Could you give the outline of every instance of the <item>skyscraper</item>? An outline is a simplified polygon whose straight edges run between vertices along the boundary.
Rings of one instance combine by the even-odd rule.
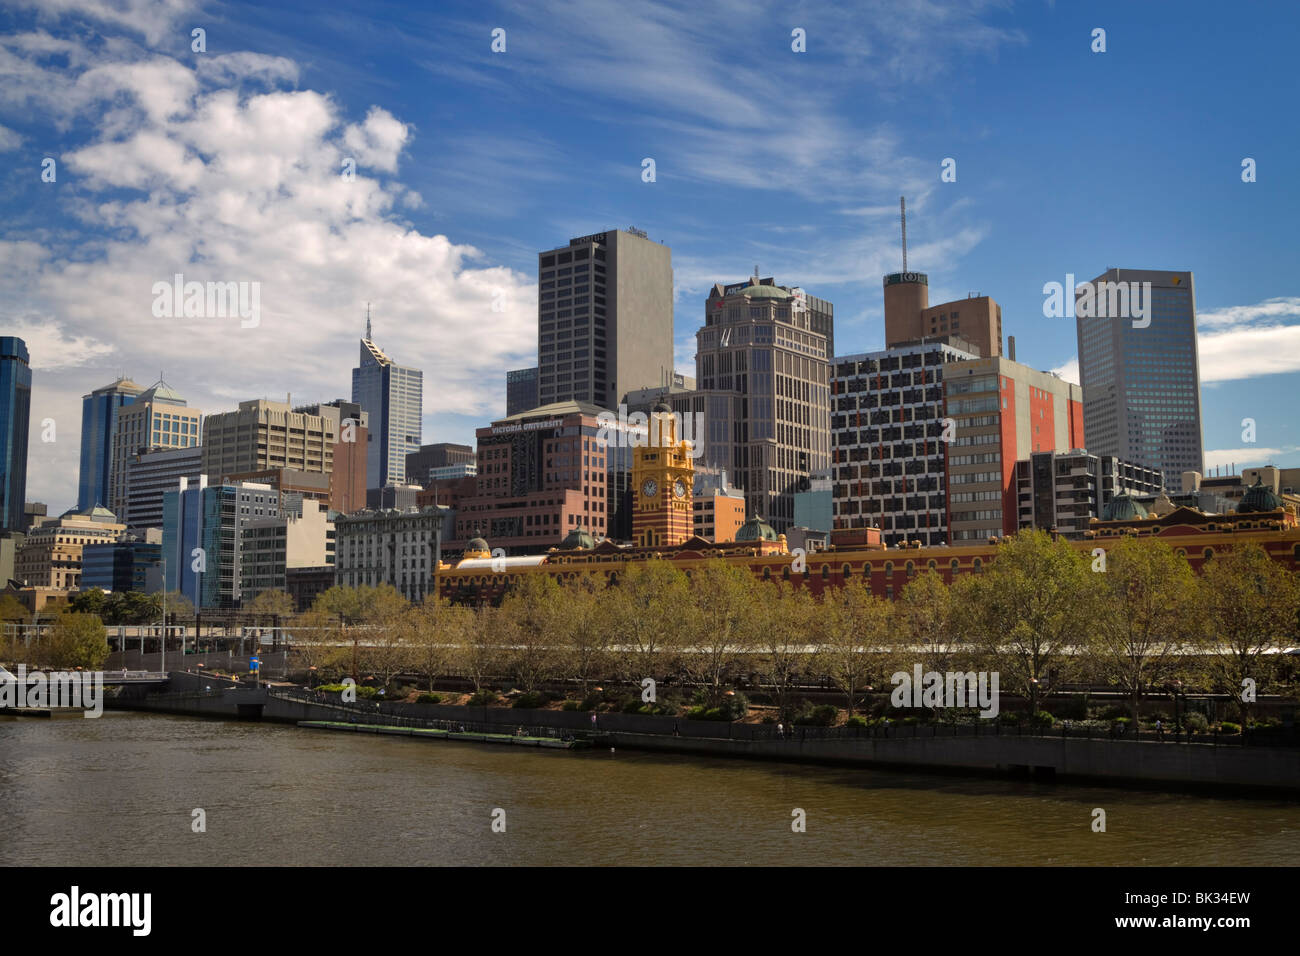
[[[123,376],[112,383],[83,396],[80,461],[77,509],[83,511],[97,505],[110,506],[109,491],[114,443],[119,411],[123,406],[130,405],[142,390],[141,386]]]
[[[1087,450],[1093,454],[1113,456],[1163,472],[1166,482],[1175,482],[1183,471],[1202,471],[1202,434],[1193,273],[1144,270],[1110,269],[1091,283],[1081,284],[1076,291],[1075,311]]]
[[[118,410],[112,445],[113,450],[109,482],[109,507],[117,517],[123,518],[127,510],[127,468],[133,456],[157,449],[194,447],[200,444],[201,411],[188,407],[185,399],[161,380],[136,397],[131,404],[121,406]]]
[[[371,323],[368,316],[365,337],[361,340],[359,365],[352,373],[352,402],[357,403],[368,414],[367,489],[405,482],[406,455],[419,450],[422,434],[422,371],[398,365],[372,341]]]
[[[794,495],[813,472],[824,471],[830,464],[830,384],[826,334],[815,329],[807,298],[797,290],[755,278],[746,283],[714,286],[705,303],[705,325],[697,333],[697,390],[670,394],[668,400],[675,412],[702,416],[704,435],[682,433],[698,444],[703,437],[702,463],[728,471],[745,493],[749,513],[764,518],[778,531],[784,531],[793,521]],[[820,314],[830,316],[830,303],[822,303]]]
[[[0,339],[0,497],[0,531],[19,532],[23,531],[32,378],[27,347],[21,338],[3,335]]]
[[[631,390],[670,383],[673,372],[673,277],[670,247],[650,240],[639,230],[605,232],[572,239],[567,246],[539,253],[538,406],[573,401],[616,409],[619,397]]]

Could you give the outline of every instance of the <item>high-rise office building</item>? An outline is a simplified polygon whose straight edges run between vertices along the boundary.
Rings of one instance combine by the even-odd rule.
[[[1000,305],[990,297],[972,294],[966,298],[931,306],[928,302],[928,276],[923,272],[890,273],[884,277],[884,305],[886,348],[916,343],[922,340],[953,336],[963,340],[967,349],[980,357],[994,357],[1002,354],[1002,318]]]
[[[835,528],[880,527],[883,541],[891,545],[917,540],[928,546],[949,544],[947,485],[948,445],[944,440],[945,422],[944,383],[946,370],[977,356],[952,336],[932,341],[837,357],[833,370],[831,421],[834,460],[832,476],[833,519]]]
[[[237,411],[208,415],[203,425],[203,473],[217,480],[244,473],[275,469],[282,469],[327,475],[332,471],[334,448],[338,438],[338,420],[334,418],[291,410],[290,404],[261,400],[240,402]]]
[[[1090,453],[1113,456],[1163,472],[1166,481],[1173,482],[1185,471],[1201,471],[1203,454],[1195,296],[1192,272],[1110,269],[1091,283],[1079,286],[1075,306],[1080,378],[1084,397],[1084,419]],[[1084,295],[1091,299],[1090,307],[1084,308]]]
[[[99,505],[109,505],[109,488],[114,442],[119,410],[124,406],[131,404],[143,388],[125,377],[121,378],[82,397],[81,445],[77,509],[83,510]]]
[[[369,427],[369,416],[358,403],[337,399],[330,402],[306,405],[295,408],[295,412],[332,419],[338,439],[333,448],[333,466],[330,472],[330,508],[345,514],[365,508]]]
[[[365,337],[361,340],[359,366],[352,371],[352,401],[368,414],[367,489],[405,482],[406,456],[420,448],[422,432],[422,371],[398,365],[373,342],[369,317]]]
[[[177,489],[180,477],[195,483],[202,472],[202,452],[199,446],[166,449],[132,455],[127,465],[125,514],[120,517],[130,532],[141,533],[150,528],[159,529],[163,527],[163,497],[165,493]]]
[[[615,409],[620,396],[632,390],[667,383],[673,374],[673,277],[670,247],[650,240],[639,230],[605,232],[573,239],[566,246],[539,253],[538,406],[573,401]]]
[[[240,564],[244,528],[251,522],[280,515],[278,491],[269,485],[240,482],[208,486],[207,476],[201,475],[196,485],[191,485],[186,478],[179,479],[177,489],[165,493],[162,552],[167,591],[181,591],[198,608],[232,608],[238,606],[242,596]]]
[[[432,469],[444,469],[455,466],[475,464],[477,459],[474,449],[467,445],[444,443],[424,445],[416,452],[408,454],[406,462],[407,483],[423,485],[427,487]],[[536,406],[530,405],[524,411]]]
[[[1054,451],[1038,452],[1016,463],[1015,477],[1017,489],[1019,527],[1052,530],[1069,539],[1083,539],[1092,518],[1102,518],[1106,506],[1118,495],[1127,494],[1135,497],[1159,494],[1165,486],[1160,472],[1107,456],[1099,456],[1076,448],[1068,452]]]
[[[109,485],[110,510],[116,515],[125,516],[127,512],[127,470],[132,457],[152,450],[195,447],[200,444],[201,411],[188,407],[184,398],[161,380],[135,398],[131,404],[120,407],[117,414],[117,425],[113,437],[113,451]]]
[[[23,531],[32,378],[27,347],[21,338],[3,335],[0,339],[0,497],[0,531],[19,532]]]
[[[826,336],[814,329],[804,298],[787,288],[755,278],[732,286],[715,285],[705,303],[705,326],[697,332],[696,391],[669,394],[673,410],[703,423],[703,437],[684,427],[682,436],[696,442],[699,463],[727,471],[744,491],[749,513],[761,517],[779,532],[790,526],[794,515],[794,495],[814,472],[826,470],[830,464],[829,367]]]
[[[1072,450],[1086,447],[1081,388],[1051,373],[1039,371],[1000,356],[959,361],[944,368],[945,411],[952,424],[952,440],[947,443],[947,478],[950,543],[957,544],[1014,534],[1020,526],[1015,463],[1037,452]]]
[[[507,371],[507,403],[506,414],[511,415],[526,411],[537,406],[539,402],[538,383],[538,367]]]

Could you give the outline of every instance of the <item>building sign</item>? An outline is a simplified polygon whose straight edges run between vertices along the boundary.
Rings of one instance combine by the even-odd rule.
[[[751,280],[747,280],[743,282],[731,284],[724,287],[723,294],[727,296],[743,290],[747,288],[751,285]],[[769,278],[759,280],[758,284],[763,285],[773,285],[774,281],[774,277],[767,277]]]
[[[493,426],[491,432],[494,435],[512,434],[521,432],[543,430],[558,428],[562,425],[562,421],[557,419],[518,423],[507,425]]]
[[[928,285],[928,278],[927,274],[914,272],[907,272],[886,275],[883,283],[887,286],[895,284],[906,283],[918,283]]]
[[[599,233],[571,240],[570,246],[579,246],[593,243],[602,244],[606,244],[607,237],[607,233]]]

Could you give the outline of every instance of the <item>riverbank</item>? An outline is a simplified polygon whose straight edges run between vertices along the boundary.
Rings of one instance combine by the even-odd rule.
[[[175,714],[291,723],[316,722],[437,729],[440,723],[454,722],[474,733],[512,737],[521,724],[532,737],[571,736],[618,748],[762,760],[918,770],[967,771],[1179,789],[1187,786],[1300,796],[1300,748],[1244,746],[1242,742],[1189,742],[1171,737],[1138,740],[1001,729],[995,725],[864,728],[794,728],[780,737],[772,726],[628,714],[397,703],[343,702],[337,697],[290,686],[257,687],[204,675],[171,673],[168,692],[109,701],[110,707]]]

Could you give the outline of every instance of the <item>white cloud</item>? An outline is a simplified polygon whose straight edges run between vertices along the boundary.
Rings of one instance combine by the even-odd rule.
[[[1207,469],[1212,467],[1235,465],[1238,470],[1243,467],[1256,467],[1271,464],[1295,449],[1267,448],[1253,446],[1244,448],[1208,450],[1204,452],[1204,462]]]
[[[23,137],[15,131],[0,124],[0,152],[6,152],[15,150],[19,148],[23,141]]]
[[[65,216],[47,242],[0,238],[0,321],[27,340],[34,364],[33,422],[56,418],[59,438],[52,445],[33,440],[29,461],[29,494],[60,508],[75,498],[80,396],[124,372],[147,386],[159,373],[204,413],[228,410],[242,399],[291,393],[300,402],[348,397],[367,300],[375,305],[375,338],[397,361],[425,369],[429,410],[451,409],[485,420],[503,411],[503,368],[524,366],[535,347],[535,280],[487,262],[478,250],[442,235],[423,235],[393,213],[419,197],[389,178],[414,133],[409,125],[380,108],[351,124],[331,96],[315,91],[278,89],[297,72],[276,58],[231,54],[204,72],[152,53],[124,63],[90,58],[69,68],[57,43],[0,39],[13,78],[3,102],[42,102],[49,92],[24,88],[59,76],[64,95],[59,107],[73,138],[62,152],[60,180],[76,184],[64,194]],[[241,328],[238,319],[160,319],[152,316],[152,285],[180,272],[189,280],[260,282],[262,319],[256,328]],[[344,156],[358,159],[355,180],[340,176]],[[119,11],[124,18],[143,7],[137,3]]]
[[[1079,365],[1077,357],[1072,357],[1063,364],[1050,370],[1064,380],[1077,385],[1080,384],[1079,373]]]

